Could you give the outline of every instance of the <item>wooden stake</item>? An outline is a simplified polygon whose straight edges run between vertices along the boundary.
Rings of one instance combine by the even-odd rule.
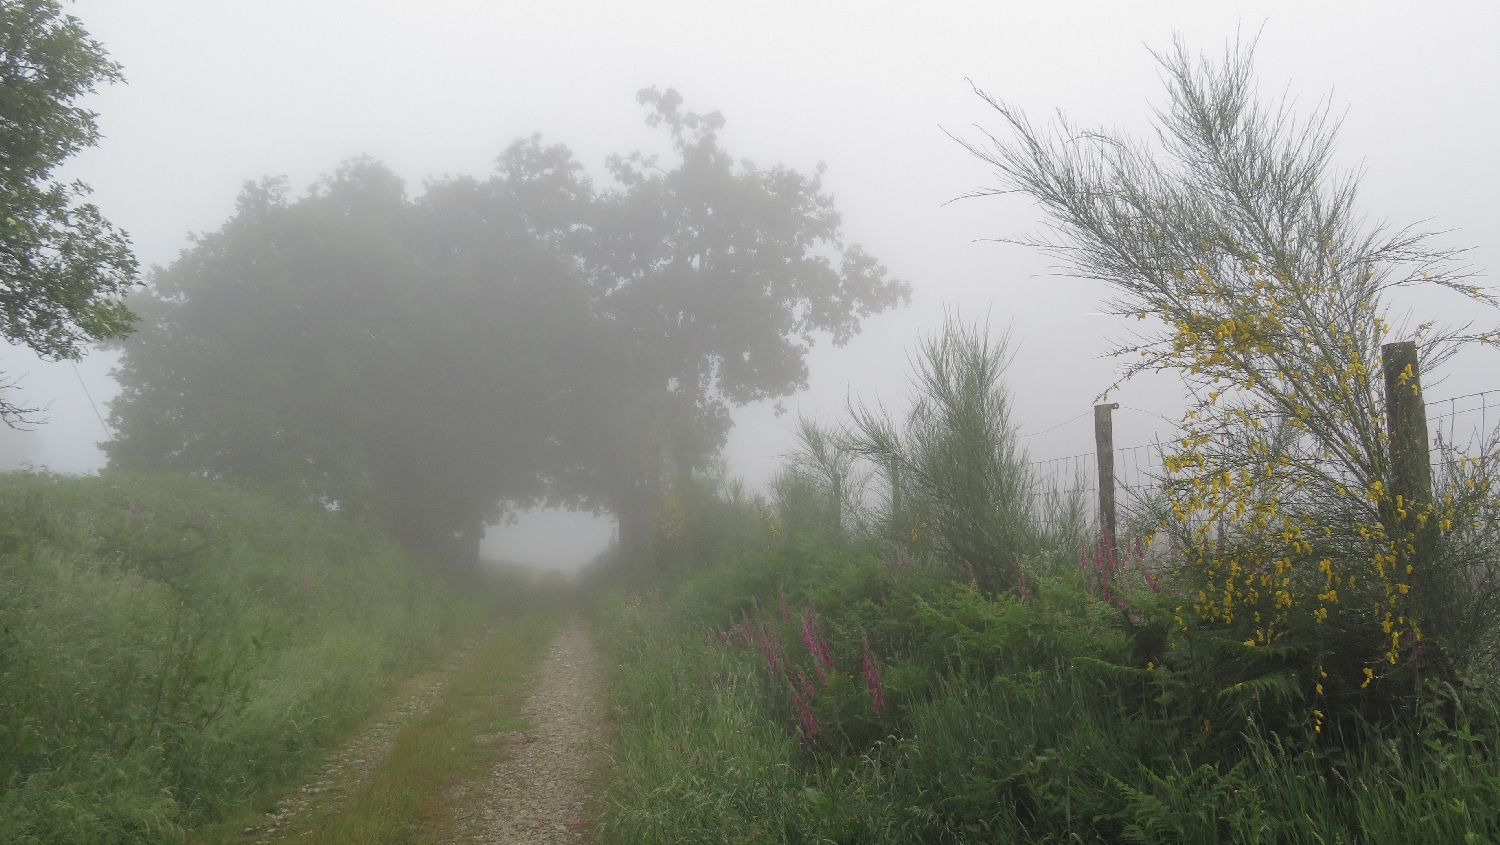
[[[1119,407],[1117,403],[1094,405],[1094,411],[1099,503],[1099,524],[1106,545],[1113,548],[1116,541],[1116,512],[1113,435],[1112,428],[1112,410]]]
[[[1406,341],[1384,344],[1382,348],[1391,460],[1389,503],[1383,503],[1382,515],[1396,531],[1390,532],[1393,537],[1406,535],[1429,540],[1437,520],[1428,518],[1425,526],[1420,525],[1417,515],[1426,512],[1432,506],[1433,498],[1427,422],[1420,382],[1420,367],[1415,342]]]

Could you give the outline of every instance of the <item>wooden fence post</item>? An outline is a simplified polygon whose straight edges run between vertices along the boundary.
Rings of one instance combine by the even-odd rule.
[[[1420,548],[1429,544],[1436,526],[1436,519],[1425,518],[1425,527],[1416,517],[1431,507],[1433,499],[1427,420],[1420,382],[1420,367],[1415,342],[1403,341],[1382,345],[1382,351],[1391,463],[1389,502],[1382,505],[1382,516],[1394,530],[1389,536],[1393,539],[1410,536],[1419,540],[1416,545]]]
[[[1104,542],[1110,548],[1114,548],[1116,541],[1116,512],[1113,435],[1112,428],[1112,410],[1118,407],[1118,403],[1094,405],[1094,413],[1099,503],[1099,521]]]

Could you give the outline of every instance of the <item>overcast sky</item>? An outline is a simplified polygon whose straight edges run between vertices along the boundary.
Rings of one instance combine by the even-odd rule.
[[[1092,316],[1103,296],[1099,285],[1049,275],[1047,261],[1028,250],[981,241],[1038,230],[1037,210],[1020,198],[948,201],[989,181],[989,172],[943,132],[972,136],[974,125],[1000,128],[965,79],[1042,117],[1057,108],[1079,123],[1142,130],[1162,90],[1149,48],[1165,49],[1176,30],[1193,46],[1220,54],[1227,40],[1259,34],[1258,69],[1268,97],[1287,92],[1309,109],[1326,96],[1346,118],[1339,148],[1346,165],[1364,168],[1364,203],[1372,218],[1444,229],[1443,243],[1473,247],[1468,259],[1479,270],[1498,266],[1500,174],[1494,158],[1500,122],[1500,7],[1493,3],[1278,2],[752,3],[237,0],[86,0],[67,7],[124,67],[127,80],[92,99],[106,139],[76,159],[67,175],[88,181],[104,214],[130,233],[143,266],[170,264],[193,233],[215,229],[226,220],[243,181],[279,174],[304,187],[351,156],[369,153],[403,175],[414,195],[429,176],[487,173],[508,141],[534,132],[569,145],[600,179],[609,152],[665,148],[660,133],[647,129],[633,95],[642,86],[676,87],[695,111],[720,110],[729,121],[721,142],[738,157],[808,169],[823,161],[850,241],[861,243],[915,289],[913,307],[872,319],[854,343],[814,350],[811,389],[784,401],[788,407],[828,422],[839,419],[847,396],[901,404],[909,347],[951,308],[1011,330],[1018,347],[1011,382],[1024,430],[1036,433],[1082,414],[1113,381],[1114,362],[1100,356],[1125,329],[1112,318]],[[0,458],[71,472],[97,471],[104,430],[82,385],[101,410],[114,391],[109,354],[95,354],[78,366],[41,364],[22,350],[10,350],[0,367],[22,382],[26,401],[50,406],[49,423],[32,434],[0,433]],[[608,537],[609,524],[553,517],[492,534],[486,550],[539,563],[576,564]],[[761,485],[790,445],[791,416],[775,418],[768,404],[741,408],[727,453],[732,472]],[[1117,446],[1147,444],[1179,407],[1172,383],[1127,384],[1118,395]],[[1434,399],[1500,385],[1495,358],[1468,356],[1426,391]],[[1035,459],[1091,451],[1090,424],[1080,419],[1027,439]],[[1416,312],[1463,317],[1452,302],[1411,302]]]

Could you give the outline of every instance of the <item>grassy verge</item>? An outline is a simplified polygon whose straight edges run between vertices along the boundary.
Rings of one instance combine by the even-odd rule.
[[[17,473],[0,476],[0,841],[22,843],[116,843],[170,840],[258,804],[305,773],[410,676],[475,636],[506,604],[503,589],[436,579],[376,534],[338,515],[190,477],[130,476],[75,478]]]

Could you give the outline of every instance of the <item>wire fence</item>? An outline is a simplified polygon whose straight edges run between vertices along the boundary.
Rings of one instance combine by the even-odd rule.
[[[1433,466],[1438,469],[1448,457],[1463,456],[1485,459],[1496,444],[1497,428],[1500,424],[1500,389],[1492,389],[1425,403],[1428,411],[1427,422],[1433,448]],[[1095,451],[1029,462],[1038,485],[1031,495],[1036,504],[1076,496],[1086,497],[1091,504],[1098,495],[1098,463]],[[1114,471],[1117,495],[1141,495],[1159,488],[1166,475],[1161,444],[1146,444],[1115,449]],[[1041,434],[1091,414],[1084,414],[1036,433]]]
[[[1427,403],[1429,432],[1434,446],[1446,451],[1483,458],[1492,445],[1495,432],[1492,426],[1500,420],[1500,389],[1484,391]],[[1492,405],[1496,405],[1496,411],[1490,411]]]
[[[1077,493],[1098,493],[1098,463],[1094,451],[1076,455],[1030,462],[1040,487],[1031,494],[1035,497]],[[1156,486],[1164,471],[1160,446],[1153,444],[1116,449],[1114,466],[1116,489],[1125,491],[1144,490]]]

